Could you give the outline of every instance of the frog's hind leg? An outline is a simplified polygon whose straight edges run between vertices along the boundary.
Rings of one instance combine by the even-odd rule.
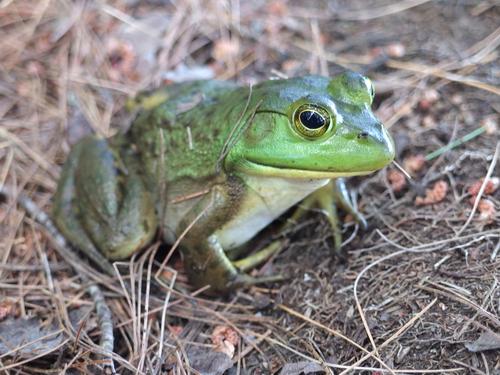
[[[156,218],[151,198],[134,168],[127,168],[119,156],[115,154],[106,140],[89,137],[80,142],[73,150],[64,169],[60,186],[56,198],[54,216],[59,227],[72,243],[79,248],[100,265],[107,259],[124,259],[150,241],[156,231]],[[107,265],[103,268],[109,269]]]
[[[79,143],[73,147],[66,161],[60,176],[58,187],[54,200],[52,216],[55,223],[58,228],[67,240],[75,247],[83,252],[97,265],[104,271],[110,275],[114,274],[113,268],[107,259],[96,247],[82,226],[78,218],[79,212],[76,202],[78,198],[75,189],[75,174],[82,151],[83,143]]]

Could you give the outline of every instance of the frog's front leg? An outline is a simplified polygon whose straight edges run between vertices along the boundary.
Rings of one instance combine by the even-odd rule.
[[[113,271],[106,259],[118,260],[126,258],[151,240],[157,227],[154,206],[150,195],[145,189],[143,183],[134,168],[126,165],[118,154],[105,140],[94,137],[86,137],[74,147],[63,169],[57,192],[55,196],[53,216],[57,226],[72,244],[84,252],[105,271],[109,273]]]
[[[336,253],[340,252],[342,241],[342,237],[337,207],[341,207],[347,213],[352,215],[354,219],[360,226],[363,230],[367,228],[367,223],[362,214],[358,211],[355,198],[351,195],[343,178],[339,178],[331,181],[326,185],[319,189],[309,196],[302,202],[289,220],[289,222],[297,222],[300,217],[308,210],[313,207],[318,207],[324,213],[328,220],[332,229],[332,233],[334,238],[334,249]]]
[[[233,265],[226,255],[215,233],[225,219],[231,212],[233,204],[239,204],[229,190],[236,188],[229,182],[226,187],[219,185],[214,185],[208,193],[193,206],[177,227],[177,236],[181,236],[188,229],[181,243],[182,254],[184,261],[184,265],[190,281],[194,286],[199,288],[210,284],[210,293],[224,292],[230,289],[232,283],[237,279],[239,272]]]
[[[221,185],[216,185],[211,188],[210,192],[206,195],[195,205],[181,222],[177,229],[178,237],[189,227],[187,232],[181,243],[182,254],[186,271],[192,284],[199,288],[210,285],[209,293],[214,294],[227,292],[239,286],[250,285],[263,282],[282,280],[282,276],[274,277],[266,277],[254,278],[240,271],[227,256],[217,236],[217,232],[229,218],[237,212],[240,201],[241,184],[235,177]]]
[[[312,199],[316,201],[318,206],[326,216],[331,225],[334,237],[334,244],[335,252],[339,253],[342,242],[342,237],[338,215],[337,207],[341,207],[346,212],[352,215],[354,219],[362,229],[367,229],[367,223],[363,215],[358,211],[355,197],[351,195],[343,178],[337,178],[339,179],[332,180],[326,185],[311,195],[308,199]]]

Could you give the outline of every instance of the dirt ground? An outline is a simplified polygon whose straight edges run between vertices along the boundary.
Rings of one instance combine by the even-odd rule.
[[[323,214],[313,210],[285,232],[267,231],[257,239],[261,244],[273,238],[286,238],[289,244],[272,261],[255,271],[261,274],[283,273],[290,278],[285,282],[242,290],[227,298],[204,297],[189,288],[178,253],[174,255],[163,274],[173,282],[160,286],[153,276],[169,248],[155,244],[133,259],[118,266],[121,278],[110,279],[96,271],[90,277],[100,285],[114,321],[114,365],[120,374],[383,374],[500,374],[500,192],[499,186],[500,5],[493,0],[313,1],[286,1],[121,0],[104,2],[57,0],[0,0],[0,185],[28,195],[48,214],[61,167],[72,144],[90,131],[107,137],[128,125],[123,109],[126,99],[142,89],[193,78],[231,79],[247,85],[271,77],[294,76],[310,73],[332,75],[350,68],[374,79],[376,90],[375,110],[396,140],[397,161],[410,176],[411,180],[394,164],[373,175],[348,181],[358,191],[358,204],[371,224],[363,233],[346,216],[343,228],[347,260],[333,255],[331,230]],[[98,373],[105,361],[99,354],[100,331],[88,280],[82,279],[56,250],[46,232],[10,199],[0,199],[0,374]]]

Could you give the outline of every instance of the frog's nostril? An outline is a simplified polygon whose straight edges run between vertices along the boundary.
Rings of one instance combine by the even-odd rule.
[[[360,139],[367,139],[369,135],[368,132],[363,132],[365,131],[358,133],[357,138]]]

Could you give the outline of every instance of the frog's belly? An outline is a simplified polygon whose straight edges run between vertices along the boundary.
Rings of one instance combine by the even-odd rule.
[[[222,226],[215,234],[223,248],[227,250],[240,246],[249,240],[265,227],[289,208],[297,203],[316,190],[328,183],[329,179],[311,180],[306,180],[290,179],[271,177],[259,177],[249,176],[245,179],[248,188],[241,205],[236,216]]]

